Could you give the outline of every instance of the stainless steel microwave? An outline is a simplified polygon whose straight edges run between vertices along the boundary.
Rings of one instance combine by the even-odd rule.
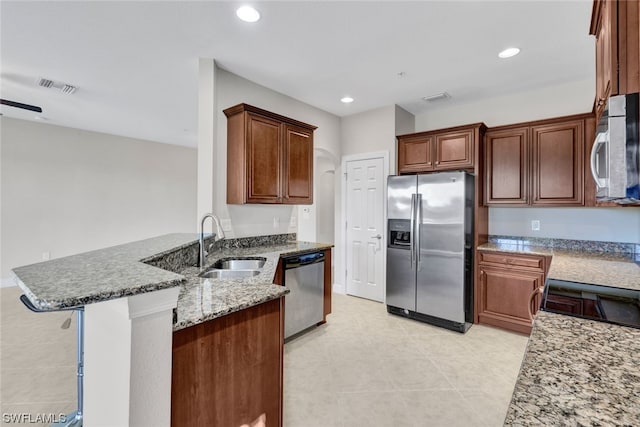
[[[622,204],[633,204],[640,203],[640,166],[639,93],[613,96],[608,99],[606,108],[598,124],[596,139],[591,152],[591,171],[597,187],[597,200],[604,201],[612,201]]]

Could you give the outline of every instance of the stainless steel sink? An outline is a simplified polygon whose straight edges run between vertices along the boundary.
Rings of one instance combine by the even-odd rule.
[[[252,277],[258,275],[260,272],[260,270],[252,269],[219,269],[215,268],[207,271],[201,274],[200,277],[207,278],[216,278],[220,279],[229,278],[239,278]]]
[[[217,269],[230,270],[253,270],[262,268],[266,262],[266,258],[254,258],[250,259],[244,258],[236,258],[232,259],[227,259],[221,260],[215,263],[213,267]]]

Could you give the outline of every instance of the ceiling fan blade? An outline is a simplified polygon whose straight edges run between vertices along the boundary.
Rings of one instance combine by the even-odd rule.
[[[0,104],[9,106],[28,110],[40,113],[42,113],[42,108],[37,106],[22,103],[6,100],[4,99],[0,99]]]

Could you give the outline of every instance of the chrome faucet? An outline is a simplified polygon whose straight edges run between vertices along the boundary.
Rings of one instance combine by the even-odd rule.
[[[207,218],[211,218],[214,222],[216,226],[216,231],[214,234],[214,242],[225,238],[224,232],[221,226],[219,218],[215,214],[207,213],[202,217],[200,225],[199,244],[199,266],[201,271],[204,269],[205,259],[208,253],[204,246],[204,223]],[[212,245],[208,248],[210,249]]]

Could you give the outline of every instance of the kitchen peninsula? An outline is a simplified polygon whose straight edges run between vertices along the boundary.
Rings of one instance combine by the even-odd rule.
[[[288,292],[287,288],[273,284],[280,256],[322,250],[330,252],[331,245],[295,241],[295,235],[267,236],[220,241],[208,256],[206,266],[226,257],[264,257],[266,261],[259,274],[250,278],[234,279],[206,279],[199,277],[199,270],[194,267],[198,254],[197,236],[193,234],[172,234],[154,238],[13,269],[19,286],[37,308],[49,310],[84,306],[86,319],[85,344],[85,423],[93,425],[136,425],[137,419],[152,419],[157,426],[180,425],[210,425],[213,419],[192,410],[194,406],[207,407],[216,420],[225,420],[225,401],[215,402],[194,384],[189,384],[189,373],[199,376],[204,372],[221,372],[232,376],[235,383],[220,382],[217,387],[234,387],[225,391],[229,398],[251,390],[257,376],[233,376],[242,371],[242,362],[256,362],[249,357],[237,357],[238,364],[234,367],[223,366],[216,370],[207,358],[221,355],[204,351],[203,343],[209,337],[221,337],[216,332],[246,329],[225,338],[230,355],[239,352],[250,355],[252,351],[266,363],[260,344],[269,340],[278,369],[259,373],[266,376],[265,388],[252,388],[259,393],[270,392],[271,405],[254,413],[247,405],[261,402],[255,399],[244,400],[233,407],[238,425],[252,420],[265,411],[272,425],[281,425],[282,397],[282,366],[284,297]],[[191,357],[186,371],[183,356]],[[187,419],[184,414],[190,411],[197,418]],[[203,351],[189,353],[199,344]],[[237,382],[251,379],[251,385]],[[245,347],[232,348],[242,341]]]

